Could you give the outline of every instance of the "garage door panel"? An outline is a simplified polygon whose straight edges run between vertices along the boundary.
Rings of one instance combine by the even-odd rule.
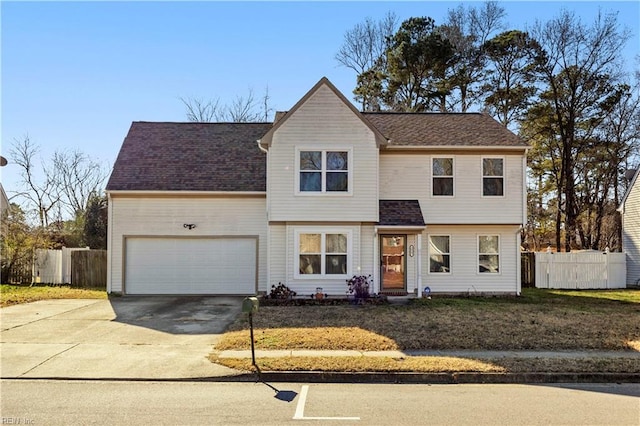
[[[129,237],[126,241],[125,292],[129,294],[254,294],[256,290],[256,255],[257,241],[254,237],[242,238],[153,238]]]

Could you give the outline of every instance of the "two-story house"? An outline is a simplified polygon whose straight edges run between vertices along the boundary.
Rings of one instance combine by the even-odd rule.
[[[431,293],[520,294],[520,231],[526,219],[525,160],[528,145],[487,115],[478,113],[361,113],[324,77],[286,113],[277,113],[274,123],[133,123],[123,144],[107,187],[109,199],[109,245],[108,292],[126,294],[245,294],[268,293],[272,285],[283,283],[300,295],[311,295],[319,288],[330,296],[345,296],[346,280],[355,275],[371,275],[374,293],[421,295],[426,287]]]

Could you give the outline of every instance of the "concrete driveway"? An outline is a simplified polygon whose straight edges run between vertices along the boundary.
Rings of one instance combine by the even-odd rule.
[[[116,297],[109,300],[50,300],[12,306],[0,309],[0,378],[75,378],[98,379],[186,379],[234,375],[236,371],[212,363],[207,359],[222,332],[241,312],[242,298],[232,297]]]

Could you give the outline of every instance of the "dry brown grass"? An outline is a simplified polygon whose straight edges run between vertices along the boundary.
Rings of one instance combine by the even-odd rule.
[[[58,299],[107,299],[107,294],[105,290],[85,289],[70,288],[69,286],[36,286],[32,287],[26,286],[0,285],[0,307],[32,302],[41,300]]]
[[[527,290],[521,298],[438,298],[407,306],[264,306],[253,316],[257,349],[292,349],[421,350],[453,349],[482,350],[626,350],[640,348],[640,291],[606,292],[546,292],[538,290]],[[247,319],[241,316],[231,327],[223,337],[215,349],[248,349],[250,345]]]
[[[371,357],[300,357],[260,358],[255,361],[262,371],[329,371],[352,372],[408,372],[431,373],[464,372],[495,373],[534,373],[538,372],[557,373],[640,373],[640,360],[627,358],[589,358],[564,359],[550,358],[522,358],[474,359],[451,357],[411,357],[405,358]],[[255,371],[249,358],[218,358],[212,354],[211,361],[231,368],[247,371]]]

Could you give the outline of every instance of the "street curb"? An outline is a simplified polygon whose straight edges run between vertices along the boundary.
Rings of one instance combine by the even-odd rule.
[[[260,374],[247,372],[235,375],[198,377],[169,378],[93,377],[66,377],[62,376],[52,377],[2,377],[1,380],[14,380],[25,381],[29,380],[92,381],[145,382],[259,382],[326,383],[413,384],[534,384],[557,383],[640,383],[640,373],[484,373],[463,372],[441,373],[424,373],[406,372],[392,373],[362,372],[264,371]]]
[[[364,372],[353,373],[343,372],[281,372],[263,371],[260,376],[261,380],[272,382],[347,383],[387,383],[410,384],[471,384],[475,383],[500,384],[563,383],[640,383],[640,373],[474,373],[470,372],[450,373],[416,373],[412,372],[402,373],[386,373]]]

